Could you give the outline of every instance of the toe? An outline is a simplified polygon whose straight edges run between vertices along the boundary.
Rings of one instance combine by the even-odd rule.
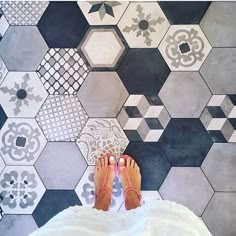
[[[126,164],[127,168],[130,168],[131,160],[132,159],[128,158],[126,160]]]
[[[115,158],[112,154],[109,158],[109,164],[111,165],[115,165],[116,161],[115,162]]]
[[[101,167],[104,167],[105,165],[105,159],[103,158],[101,158]]]
[[[135,164],[136,164],[134,160],[132,159],[130,164],[131,168],[135,168]]]
[[[119,161],[118,165],[120,166],[118,167],[124,167],[125,165],[125,159],[124,158],[120,158]]]
[[[104,158],[104,165],[105,167],[108,166],[108,162],[109,162],[107,154]]]

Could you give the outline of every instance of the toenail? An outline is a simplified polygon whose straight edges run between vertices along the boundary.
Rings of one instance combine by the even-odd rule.
[[[121,157],[120,162],[124,162],[124,159],[122,158]]]
[[[110,156],[110,160],[114,160],[114,156]]]

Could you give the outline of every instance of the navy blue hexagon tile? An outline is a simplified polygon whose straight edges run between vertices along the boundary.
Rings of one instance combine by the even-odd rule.
[[[5,123],[7,119],[7,117],[4,110],[3,109],[1,105],[0,106],[0,130],[2,128]]]

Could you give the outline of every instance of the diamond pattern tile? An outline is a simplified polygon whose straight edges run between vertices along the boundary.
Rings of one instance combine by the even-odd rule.
[[[5,16],[1,10],[0,8],[0,42],[3,37],[9,26],[9,24]]]

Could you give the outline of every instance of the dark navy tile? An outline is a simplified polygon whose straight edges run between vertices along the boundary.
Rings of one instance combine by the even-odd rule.
[[[208,106],[207,109],[213,118],[227,118],[221,107],[217,106]]]
[[[130,142],[131,141],[142,141],[142,139],[137,131],[138,130],[124,130],[124,131],[126,135]]]
[[[2,128],[7,119],[7,117],[1,105],[0,106],[0,130]]]
[[[164,129],[164,128],[161,124],[159,120],[156,118],[145,118],[145,120],[147,124],[150,129]]]
[[[157,94],[166,80],[170,72],[170,70],[160,53],[158,49],[151,49],[130,49],[121,64],[117,71],[119,75],[125,86],[130,94]]]
[[[158,190],[168,173],[171,167],[170,164],[163,153],[158,143],[131,142],[130,142],[124,153],[130,155],[137,162],[140,167],[142,178],[142,190]]]
[[[141,114],[136,106],[127,106],[129,107],[124,107],[124,108],[126,112],[130,119],[131,118],[141,118],[143,117],[142,114]]]
[[[193,119],[190,118],[186,119],[171,119],[168,125],[164,131],[159,141],[164,152],[170,162],[172,166],[180,166],[197,167],[201,166],[201,165],[213,143],[213,142],[208,133],[204,127],[199,119]]]
[[[224,136],[220,130],[208,130],[208,132],[210,135],[212,139],[215,143],[226,143],[227,141]]]
[[[201,20],[208,8],[211,2],[205,1],[188,1],[190,2],[182,1],[170,1],[168,2],[164,1],[160,1],[159,3],[164,13],[172,25],[173,24],[198,24]]]
[[[236,105],[236,95],[228,95],[228,96],[232,102],[235,107]]]
[[[236,130],[236,118],[228,118],[228,119],[235,130]]]
[[[81,203],[78,197],[75,192],[76,191],[68,190],[47,190],[37,206],[33,213],[33,216],[36,222],[39,227],[43,226],[49,220],[57,214],[63,210],[71,206],[77,205],[81,205]]]
[[[74,48],[78,46],[89,26],[88,23],[80,9],[77,2],[50,2],[50,3],[37,25],[39,29],[45,40],[50,48]]]
[[[161,100],[158,96],[159,95],[148,94],[146,95],[145,96],[150,106],[156,106],[163,105],[162,101]]]

